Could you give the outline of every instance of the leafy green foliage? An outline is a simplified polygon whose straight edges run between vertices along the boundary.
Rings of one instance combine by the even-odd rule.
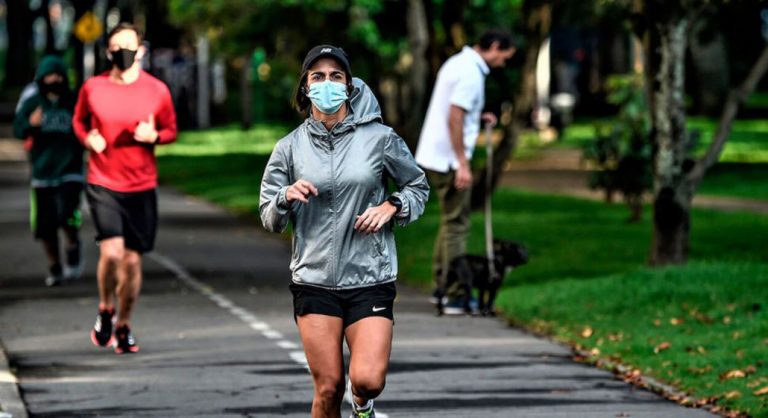
[[[618,115],[607,124],[596,126],[597,137],[584,148],[584,158],[598,168],[591,175],[589,185],[592,188],[605,190],[609,194],[619,190],[627,199],[639,199],[652,185],[652,176],[651,167],[652,149],[648,135],[650,128],[650,119],[643,86],[643,78],[641,74],[610,76],[607,83],[607,101],[618,107]]]

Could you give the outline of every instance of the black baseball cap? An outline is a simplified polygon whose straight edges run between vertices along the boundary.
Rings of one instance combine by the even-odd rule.
[[[309,50],[302,64],[302,72],[306,72],[318,59],[325,57],[329,57],[334,59],[339,62],[348,75],[351,76],[351,69],[347,55],[343,49],[330,45],[318,45]]]

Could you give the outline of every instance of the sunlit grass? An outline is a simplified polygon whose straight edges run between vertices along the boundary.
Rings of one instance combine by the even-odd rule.
[[[768,162],[768,120],[735,120],[730,136],[720,157],[720,162],[747,162],[751,163]],[[518,154],[527,159],[535,157],[540,150],[552,147],[569,148],[582,148],[594,138],[595,132],[594,125],[605,120],[593,119],[586,120],[581,119],[568,126],[560,139],[553,142],[542,141],[535,132],[531,131],[525,133],[521,139]],[[717,121],[713,119],[698,117],[687,118],[689,132],[698,132],[700,135],[693,154],[697,156],[702,155],[712,140],[717,127]]]
[[[190,131],[181,133],[177,142],[168,146],[158,147],[158,156],[208,156],[228,154],[247,154],[269,155],[278,140],[290,132],[290,128],[278,125],[260,125],[248,130],[242,130],[236,127],[225,127],[199,131]]]

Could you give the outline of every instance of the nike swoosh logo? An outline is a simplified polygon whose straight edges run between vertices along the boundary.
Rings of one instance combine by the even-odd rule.
[[[373,312],[377,312],[382,311],[387,309],[386,307],[382,307],[378,308],[374,306],[372,309]]]

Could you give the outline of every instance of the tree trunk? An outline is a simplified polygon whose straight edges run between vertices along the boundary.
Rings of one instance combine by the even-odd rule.
[[[414,149],[418,141],[422,121],[424,114],[424,100],[426,89],[426,83],[429,69],[426,57],[426,52],[429,41],[425,8],[422,0],[408,0],[407,26],[412,64],[407,74],[408,95],[409,101],[405,107],[406,111],[404,115],[405,121],[405,127],[404,136],[407,143]]]
[[[684,87],[685,81],[684,70],[688,23],[684,16],[677,16],[673,14],[667,19],[655,22],[647,44],[646,52],[648,69],[647,74],[652,77],[651,92],[652,139],[654,146],[654,233],[650,259],[651,265],[681,264],[687,262],[690,224],[690,208],[694,190],[691,183],[686,180],[684,169],[687,147],[687,136],[685,126]]]
[[[31,81],[33,73],[32,56],[33,49],[32,42],[32,14],[28,5],[29,2],[24,0],[8,0],[6,4],[7,15],[6,15],[8,42],[5,70],[5,75],[4,84],[5,88],[21,87]]]
[[[521,53],[526,54],[521,72],[522,78],[519,90],[515,96],[514,108],[507,112],[502,112],[501,122],[503,135],[493,154],[492,187],[490,191],[486,190],[487,168],[481,167],[473,174],[474,182],[471,200],[473,209],[479,209],[483,207],[486,194],[493,191],[497,187],[504,165],[516,147],[518,138],[523,129],[528,126],[530,117],[536,98],[536,67],[538,55],[541,45],[550,34],[552,7],[549,0],[526,0],[523,5],[524,38],[526,39],[525,49]]]

